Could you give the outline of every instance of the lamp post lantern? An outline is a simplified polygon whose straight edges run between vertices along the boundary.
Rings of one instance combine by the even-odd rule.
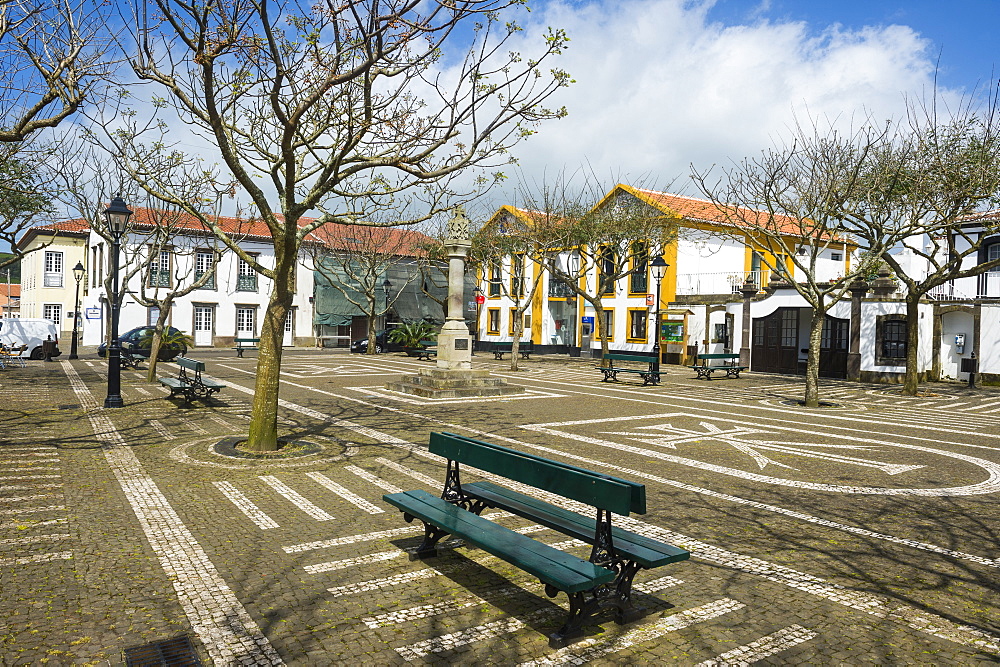
[[[654,335],[653,352],[655,356],[653,363],[653,372],[658,374],[661,359],[660,346],[660,319],[661,297],[661,283],[664,276],[669,265],[664,260],[662,255],[657,255],[652,261],[650,265],[653,276],[656,281],[656,293],[655,312]]]
[[[69,357],[70,360],[78,359],[78,329],[80,302],[79,298],[80,284],[85,272],[82,262],[78,261],[76,265],[72,270],[76,285],[74,307],[74,321],[72,334],[71,349]]]
[[[120,308],[119,279],[119,255],[121,241],[133,212],[128,209],[123,199],[119,196],[115,196],[104,213],[107,228],[111,236],[112,284],[111,307],[111,340],[108,350],[108,393],[104,404],[104,408],[120,408],[124,406],[120,388],[120,344],[118,340],[118,331]]]
[[[387,276],[382,284],[385,296],[385,301],[384,324],[383,329],[388,329],[388,323],[389,319],[388,316],[390,301],[390,292],[392,285]]]

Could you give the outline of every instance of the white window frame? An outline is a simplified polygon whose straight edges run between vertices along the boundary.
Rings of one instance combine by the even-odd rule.
[[[43,286],[48,287],[63,287],[64,253],[60,251],[45,251],[44,260],[44,269]]]

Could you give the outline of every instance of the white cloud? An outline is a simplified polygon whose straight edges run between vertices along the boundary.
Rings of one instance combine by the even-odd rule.
[[[535,179],[589,162],[598,175],[647,175],[663,187],[679,175],[671,190],[685,190],[690,163],[702,168],[751,156],[787,136],[794,121],[826,117],[857,120],[867,112],[879,120],[902,114],[905,97],[930,92],[934,65],[928,53],[929,42],[906,26],[869,27],[854,32],[838,26],[810,26],[800,22],[759,21],[751,25],[724,25],[707,20],[708,5],[675,0],[607,0],[602,4],[551,3],[532,14],[524,36],[523,52],[538,53],[538,39],[547,25],[567,29],[572,43],[557,64],[577,80],[550,100],[553,105],[566,105],[570,114],[565,120],[542,123],[538,134],[516,148],[525,176]]]

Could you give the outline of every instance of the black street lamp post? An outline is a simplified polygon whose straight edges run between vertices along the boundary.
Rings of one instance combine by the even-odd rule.
[[[128,209],[123,199],[119,196],[114,196],[110,205],[104,212],[107,228],[111,236],[112,244],[112,285],[111,306],[112,310],[111,327],[111,341],[108,350],[108,393],[104,404],[104,408],[120,408],[124,406],[120,388],[120,343],[118,339],[118,330],[120,309],[119,278],[119,255],[121,241],[133,212]]]
[[[385,301],[384,324],[383,329],[388,329],[388,325],[389,319],[388,315],[390,303],[390,292],[392,285],[387,276],[382,284],[385,295]]]
[[[473,338],[473,349],[471,353],[474,356],[475,345],[475,341],[477,341],[480,330],[480,318],[481,302],[484,296],[483,291],[477,283],[473,290],[476,306],[475,330]]]
[[[653,363],[653,372],[658,375],[661,358],[660,345],[660,321],[661,299],[661,283],[664,276],[669,265],[664,260],[661,254],[654,258],[650,264],[653,276],[656,281],[656,296],[653,352],[655,357]]]
[[[78,359],[78,331],[80,300],[79,294],[80,288],[80,284],[85,272],[82,262],[78,262],[73,269],[73,274],[76,282],[76,286],[74,306],[74,320],[70,354],[68,358],[72,360]]]

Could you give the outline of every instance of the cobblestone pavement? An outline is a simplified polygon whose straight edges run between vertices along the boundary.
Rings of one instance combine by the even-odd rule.
[[[539,357],[510,372],[510,362],[477,356],[474,363],[528,389],[524,396],[505,399],[428,400],[389,393],[384,383],[428,365],[397,354],[369,357],[326,351],[285,351],[281,433],[321,448],[312,455],[272,462],[217,455],[215,444],[247,431],[256,359],[237,359],[231,349],[194,352],[228,388],[209,401],[172,400],[141,372],[123,371],[124,409],[105,411],[106,364],[92,355],[0,373],[0,665],[122,664],[124,648],[186,636],[205,663],[294,665],[442,663],[515,664],[997,664],[1000,660],[1000,501],[1000,391],[933,384],[918,398],[903,397],[896,387],[823,381],[824,409],[801,408],[802,379],[752,373],[738,379],[694,380],[686,369],[666,366],[661,386],[603,382],[590,360]],[[638,574],[635,598],[645,617],[623,627],[602,616],[583,640],[557,651],[547,647],[546,635],[560,625],[567,597],[550,598],[526,573],[478,550],[457,546],[424,563],[406,558],[422,532],[381,500],[383,493],[418,488],[440,491],[444,466],[425,451],[432,430],[457,432],[646,483],[649,513],[616,520],[619,525],[690,549],[692,560]],[[580,555],[587,549],[513,516],[496,520]]]

